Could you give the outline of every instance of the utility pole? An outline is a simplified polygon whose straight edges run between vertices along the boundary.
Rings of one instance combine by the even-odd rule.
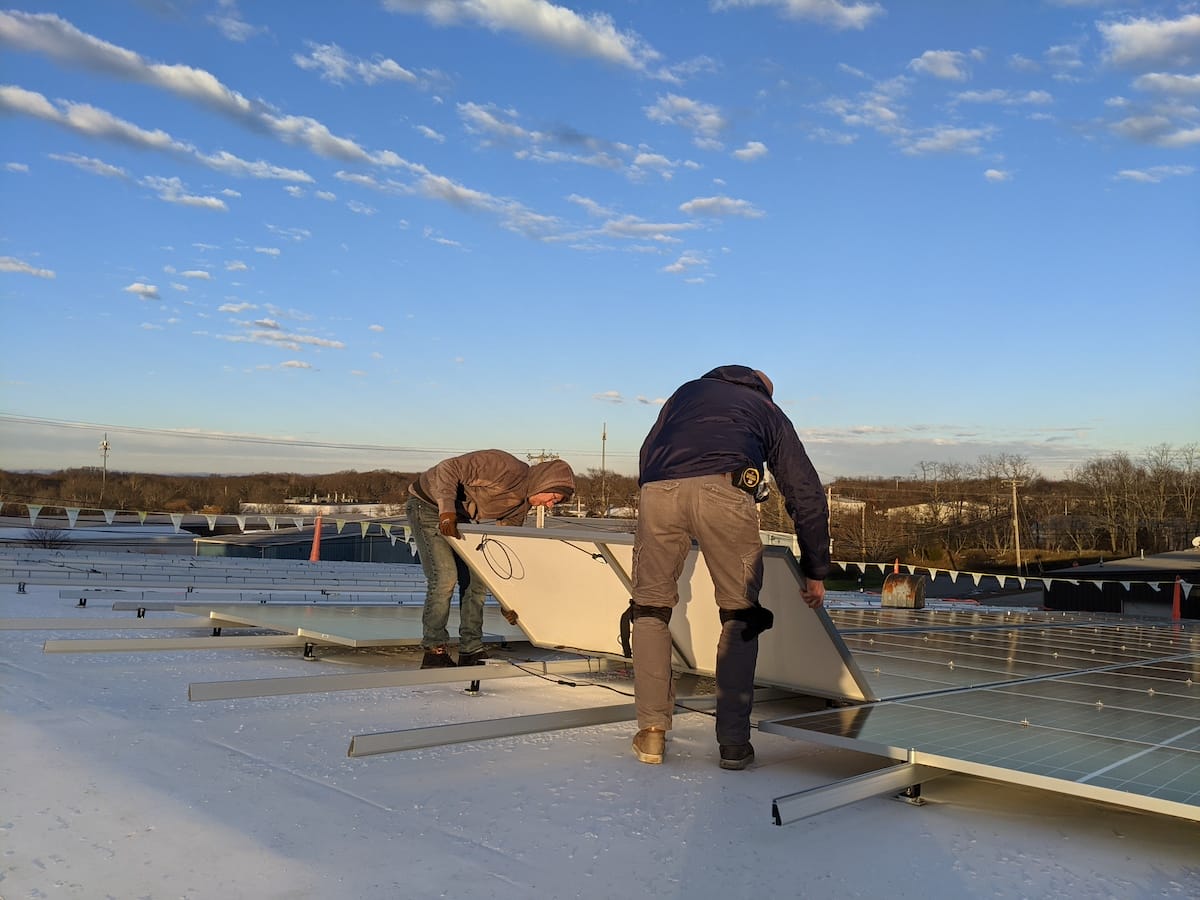
[[[533,463],[542,463],[560,458],[556,453],[547,453],[544,449],[538,454],[527,454],[527,459]],[[545,516],[546,509],[540,506],[536,508],[535,519],[535,528],[544,528]]]
[[[1022,565],[1019,532],[1019,525],[1017,495],[1017,489],[1021,482],[1016,479],[1011,479],[1007,483],[1011,485],[1012,491],[1012,502],[1013,522],[1014,540],[1016,555],[1016,563],[1019,575],[1022,573]]]
[[[99,448],[102,454],[102,485],[98,502],[102,503],[106,484],[106,480],[107,460],[110,448],[110,445],[107,439],[107,433],[104,433],[104,439],[99,443]]]
[[[607,437],[606,430],[606,421],[602,426],[602,462],[601,466],[602,486],[602,507],[601,516],[606,518],[608,513],[607,494],[606,450],[606,441]]]

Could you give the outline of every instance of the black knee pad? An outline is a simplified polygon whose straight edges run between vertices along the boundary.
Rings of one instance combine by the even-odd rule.
[[[741,634],[743,640],[748,641],[754,640],[763,632],[773,627],[774,616],[772,612],[758,604],[751,607],[737,610],[720,610],[720,618],[723,625],[730,621],[741,621],[745,624]]]
[[[659,619],[669,626],[672,613],[672,607],[652,606],[639,604],[631,599],[628,607],[622,614],[620,618],[620,640],[624,657],[632,658],[632,647],[630,641],[630,633],[632,620],[642,617],[651,617]]]

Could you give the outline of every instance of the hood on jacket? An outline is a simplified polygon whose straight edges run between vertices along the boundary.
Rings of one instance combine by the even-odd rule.
[[[714,379],[745,386],[766,394],[769,398],[773,396],[773,385],[768,377],[760,371],[741,365],[728,365],[715,368],[704,374],[702,378]]]
[[[561,493],[566,501],[575,493],[575,482],[573,470],[565,461],[556,459],[537,464],[531,467],[528,475],[526,493],[527,498],[543,492],[550,492]]]

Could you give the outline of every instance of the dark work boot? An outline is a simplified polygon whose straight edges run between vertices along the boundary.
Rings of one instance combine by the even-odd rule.
[[[444,646],[426,648],[420,668],[423,669],[430,669],[448,667],[455,667],[455,663]]]
[[[457,665],[461,667],[479,665],[483,665],[487,659],[491,658],[486,649],[482,648],[476,651],[466,652],[460,652]]]
[[[754,762],[755,754],[752,744],[746,743],[744,744],[720,745],[720,768],[734,770],[742,770]]]

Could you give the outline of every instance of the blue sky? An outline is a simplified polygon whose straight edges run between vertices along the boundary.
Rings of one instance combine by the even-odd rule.
[[[1200,376],[1195,353],[1200,313],[1200,2],[745,0],[555,3],[538,0],[386,0],[348,4],[258,4],[228,0],[91,1],[15,7],[0,13],[0,385],[0,465],[11,469],[100,465],[99,440],[108,433],[111,470],[182,472],[418,470],[449,454],[482,447],[557,452],[577,466],[635,472],[637,451],[665,396],[712,367],[737,362],[766,370],[823,476],[910,474],[918,461],[973,462],[983,455],[1018,454],[1052,477],[1096,455],[1200,441]]]

